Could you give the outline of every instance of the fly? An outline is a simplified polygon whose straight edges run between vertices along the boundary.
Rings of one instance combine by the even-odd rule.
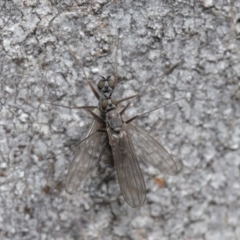
[[[66,183],[66,191],[73,194],[92,169],[97,166],[98,162],[106,148],[110,146],[121,192],[126,202],[132,207],[140,207],[144,204],[146,196],[146,188],[142,172],[139,165],[139,160],[143,162],[148,162],[162,172],[171,175],[175,175],[179,172],[177,165],[169,153],[154,139],[147,133],[132,123],[132,121],[138,118],[162,107],[158,107],[140,115],[137,115],[125,121],[124,121],[122,117],[129,105],[128,104],[120,110],[117,107],[119,102],[125,101],[127,98],[117,102],[114,98],[107,97],[101,92],[102,97],[99,102],[99,107],[94,111],[90,108],[84,107],[91,114],[94,119],[94,121],[85,139],[81,142],[68,171]],[[95,157],[99,160],[94,161]]]
[[[145,203],[146,195],[146,188],[143,175],[139,165],[139,161],[147,162],[156,168],[161,172],[171,175],[177,174],[179,170],[177,165],[169,153],[154,139],[147,133],[135,125],[132,121],[141,117],[162,107],[161,106],[139,115],[137,115],[125,121],[123,119],[123,115],[130,104],[128,104],[120,110],[119,103],[126,101],[137,96],[135,95],[125,98],[119,101],[115,100],[112,96],[117,83],[118,78],[115,67],[115,77],[109,76],[101,79],[98,83],[98,92],[89,80],[88,81],[82,65],[75,56],[69,48],[69,50],[82,69],[86,80],[92,91],[99,102],[97,106],[91,106],[73,107],[76,109],[83,109],[93,116],[94,120],[86,137],[80,143],[68,171],[65,188],[68,193],[74,193],[79,187],[88,174],[97,166],[106,149],[111,149],[111,155],[109,157],[113,159],[121,192],[125,200],[130,206],[135,208],[140,207]]]

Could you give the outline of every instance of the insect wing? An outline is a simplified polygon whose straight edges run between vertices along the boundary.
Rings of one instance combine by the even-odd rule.
[[[136,154],[134,152],[134,148],[132,144],[130,135],[126,132],[126,125],[123,125],[122,129],[118,135],[110,129],[108,129],[108,135],[110,143],[112,150],[113,157],[121,192],[125,200],[130,206],[135,207],[140,207],[144,204],[146,196],[146,189],[144,180],[143,175],[138,162]]]
[[[106,140],[107,142],[107,134],[105,133],[97,132],[98,129],[100,124],[98,122],[94,120],[86,137],[85,141],[81,142],[79,145],[68,171],[65,187],[67,192],[69,193],[73,193],[74,192],[80,188],[82,182],[91,170],[95,167],[98,162],[99,155],[101,151],[102,146],[105,146]]]
[[[179,170],[177,165],[169,153],[153,138],[147,133],[132,123],[129,123],[127,126],[128,132],[131,136],[132,140],[132,143],[134,146],[137,157],[144,163],[144,162],[148,162],[159,170],[160,172],[165,173],[169,175],[173,175],[178,174]]]

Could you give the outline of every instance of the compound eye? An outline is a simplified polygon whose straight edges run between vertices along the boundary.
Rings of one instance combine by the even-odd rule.
[[[108,106],[108,100],[102,100],[102,103],[101,104],[103,109],[105,110]]]
[[[100,80],[97,85],[97,86],[99,90],[103,89],[105,85],[105,81],[104,80]]]

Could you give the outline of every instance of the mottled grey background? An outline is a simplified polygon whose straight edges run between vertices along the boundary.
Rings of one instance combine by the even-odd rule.
[[[1,0],[0,5],[0,95],[1,103],[0,128],[0,239],[6,240],[29,239],[98,239],[201,240],[240,240],[240,148],[240,2],[236,0],[170,0],[122,0],[78,0],[74,1],[34,0],[17,0],[13,1]],[[67,194],[63,188],[67,170],[72,158],[76,141],[83,139],[92,118],[83,111],[77,111],[45,104],[50,101],[67,106],[98,104],[86,83],[81,69],[69,52],[69,47],[83,64],[87,75],[94,84],[100,79],[99,75],[106,76],[114,73],[114,60],[118,28],[122,28],[117,61],[121,78],[114,94],[117,99],[140,92],[147,86],[144,96],[134,100],[128,112],[130,116],[173,101],[186,95],[186,99],[180,101],[176,104],[161,109],[139,120],[138,124],[166,147],[175,159],[183,161],[183,169],[178,176],[164,176],[152,167],[143,169],[148,191],[146,205],[139,209],[133,209],[126,204],[120,194],[117,181],[114,177],[108,182],[101,182],[101,176],[95,174],[86,183],[83,191],[74,195]],[[181,63],[171,72],[163,77],[163,73],[176,63]],[[160,184],[163,177],[165,181],[165,188]]]

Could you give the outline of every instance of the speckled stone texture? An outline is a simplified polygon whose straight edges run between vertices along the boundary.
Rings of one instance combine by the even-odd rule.
[[[83,240],[99,239],[110,240],[240,240],[240,235],[240,104],[240,1],[234,0],[103,0],[67,0],[63,1],[47,0],[0,0],[0,203],[0,240],[11,240]],[[64,187],[67,171],[76,149],[76,143],[84,138],[92,118],[83,110],[73,110],[48,104],[50,102],[61,105],[72,106],[96,105],[97,101],[86,82],[81,68],[70,53],[70,49],[83,65],[87,76],[95,85],[102,76],[114,75],[115,57],[119,28],[121,28],[120,41],[117,61],[120,78],[114,95],[118,99],[137,93],[144,93],[133,101],[126,114],[133,116],[184,97],[175,104],[164,107],[136,121],[138,125],[147,131],[171,153],[174,159],[182,161],[182,171],[176,176],[166,176],[150,166],[142,166],[148,193],[145,205],[140,209],[133,209],[126,204],[121,195],[114,170],[110,169],[112,176],[106,181],[103,173],[94,172],[89,175],[81,192],[71,195],[67,194]],[[167,70],[178,63],[177,67],[168,73]]]

